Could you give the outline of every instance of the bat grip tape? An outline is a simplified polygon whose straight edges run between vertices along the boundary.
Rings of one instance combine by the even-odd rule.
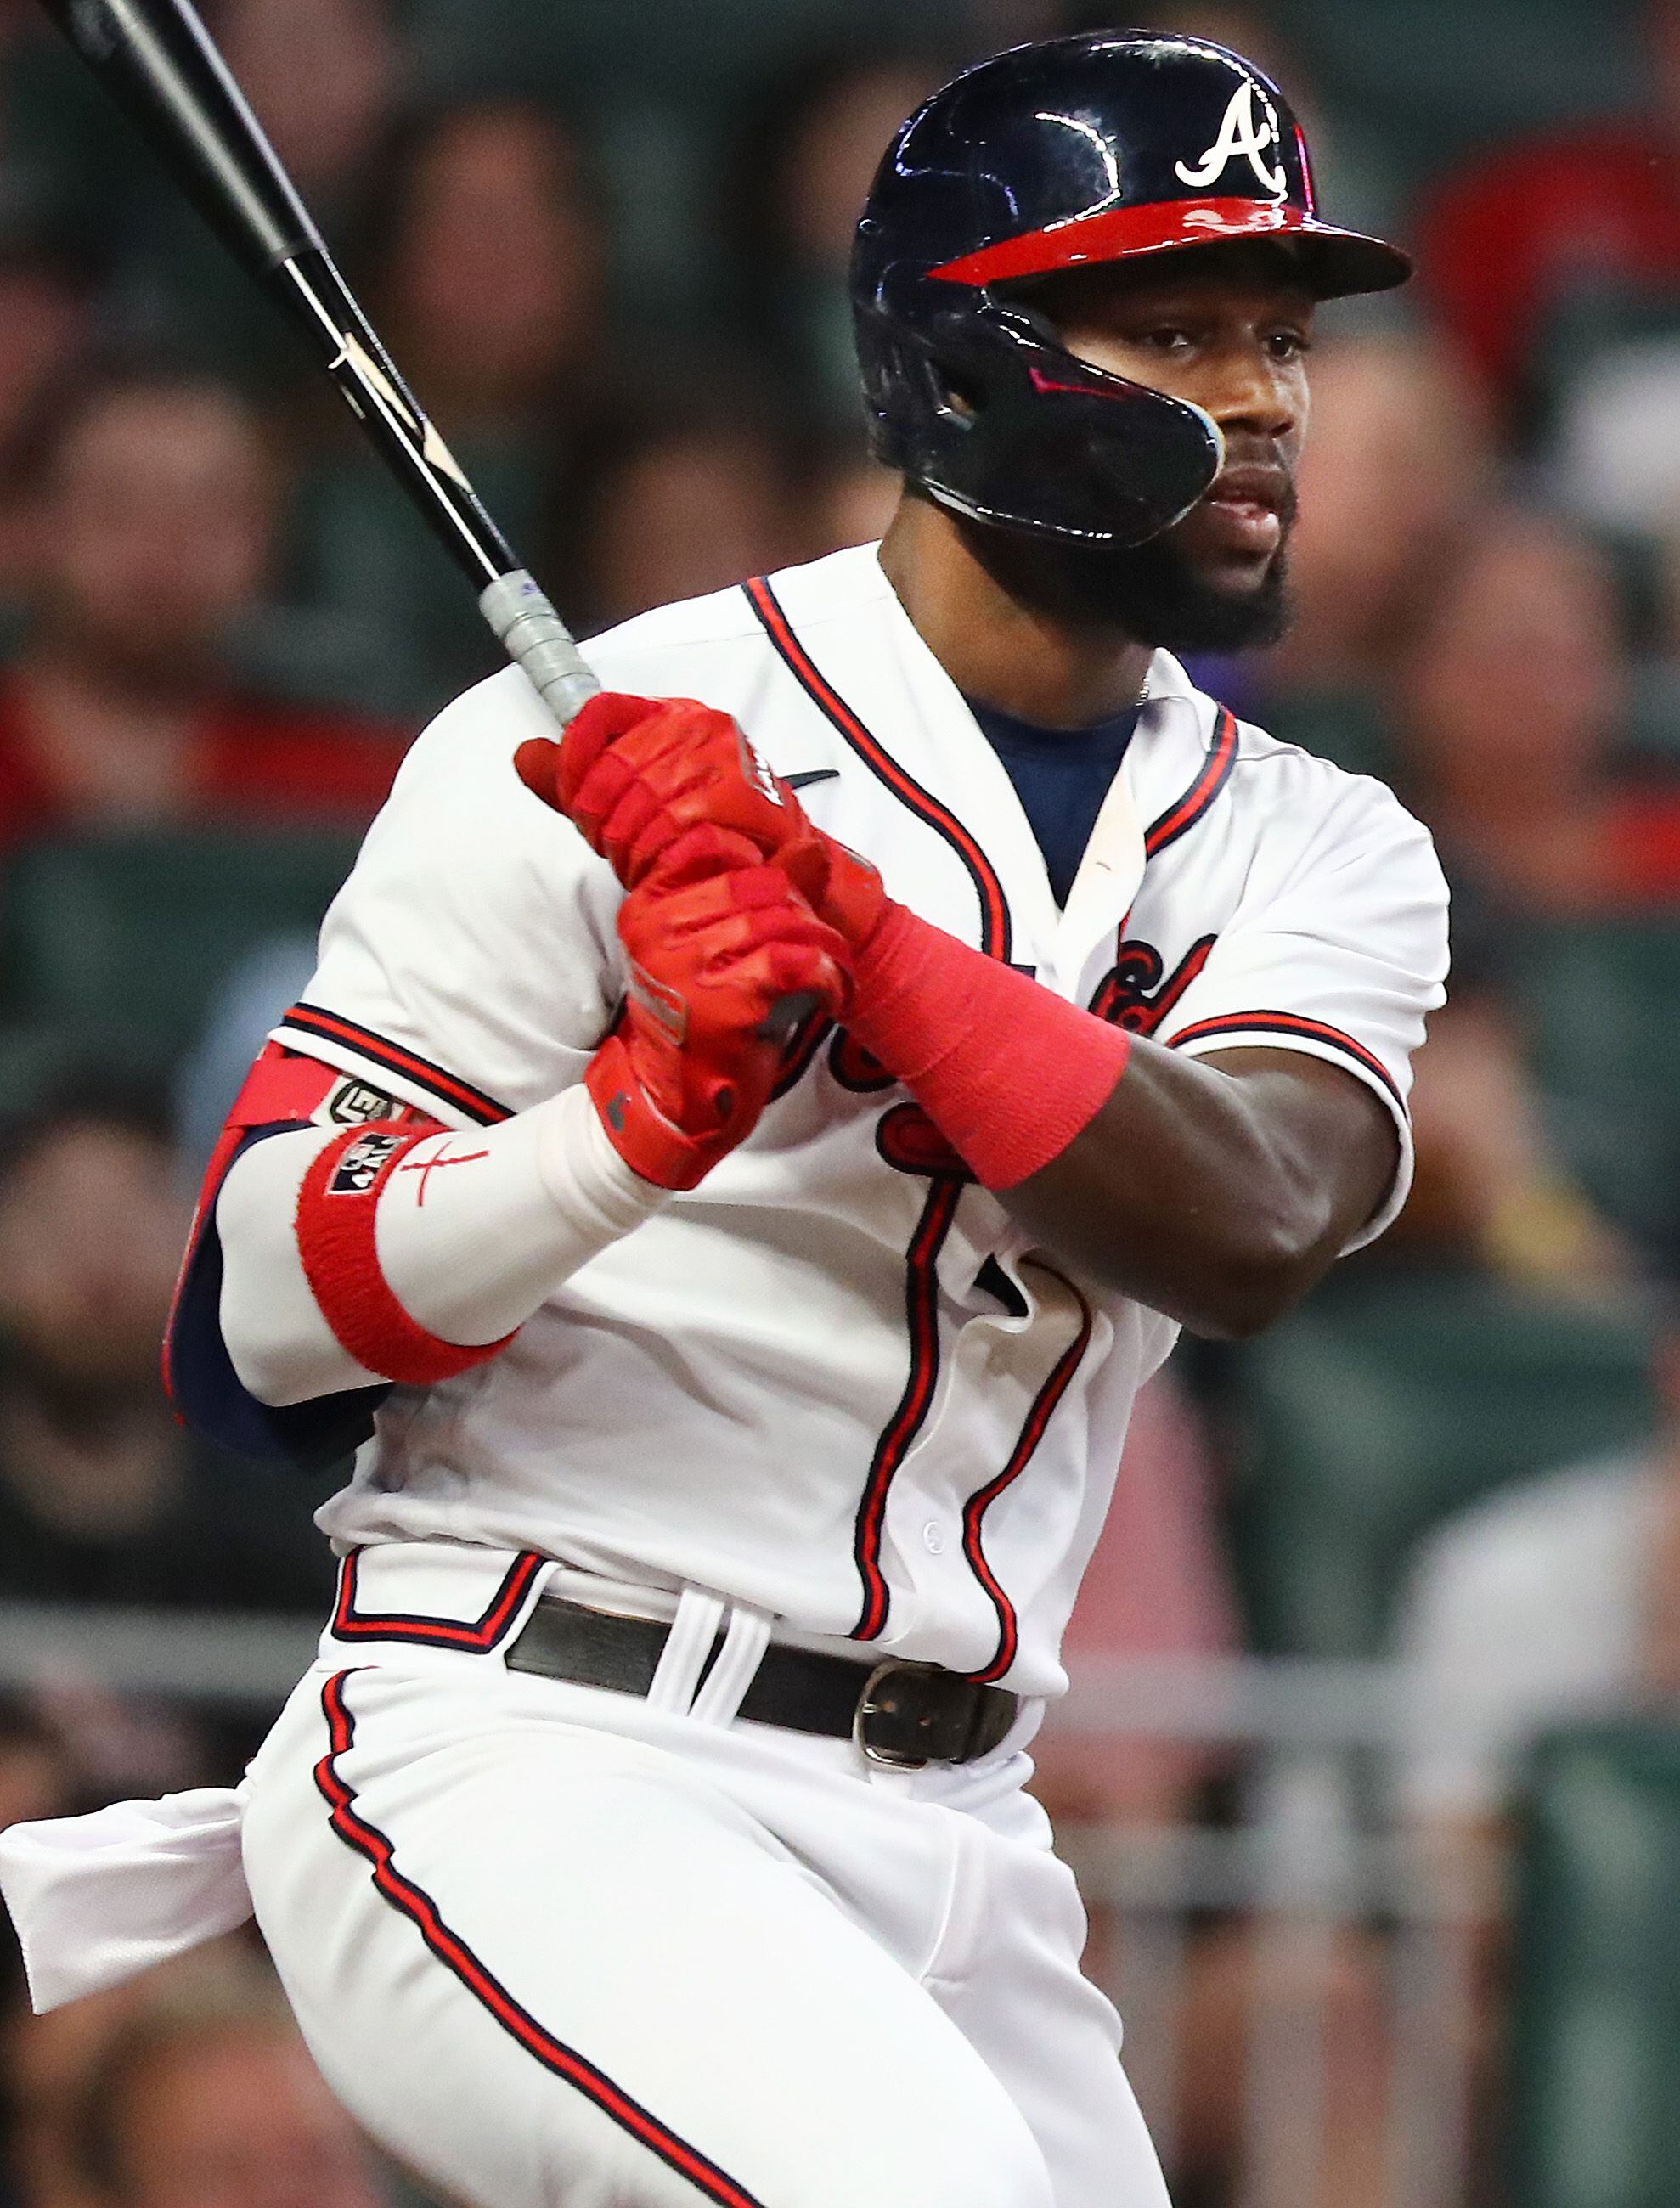
[[[601,687],[550,602],[528,572],[518,569],[493,582],[480,596],[480,609],[514,661],[522,667],[558,723],[564,729]]]

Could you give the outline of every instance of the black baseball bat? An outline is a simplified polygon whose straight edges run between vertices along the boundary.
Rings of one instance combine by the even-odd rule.
[[[483,614],[564,728],[598,686],[554,608],[514,554],[434,425],[423,413],[332,260],[317,228],[189,0],[42,0],[49,13],[242,264],[318,350],[329,375],[417,508],[476,590]]]

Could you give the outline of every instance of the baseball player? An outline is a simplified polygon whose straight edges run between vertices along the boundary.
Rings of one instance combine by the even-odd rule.
[[[1384,791],[1245,725],[1191,684],[1169,647],[1233,647],[1276,634],[1316,302],[1402,280],[1404,257],[1316,214],[1302,134],[1277,89],[1239,56],[1192,39],[1100,34],[1028,45],[968,70],[906,123],[885,157],[859,230],[855,295],[867,405],[906,495],[885,542],[628,622],[588,650],[605,691],[556,747],[524,675],[510,669],[453,704],[419,741],[324,928],[318,973],[255,1069],[213,1167],[172,1331],[177,1401],[222,1439],[301,1457],[362,1441],[352,1480],[321,1515],[343,1565],[322,1647],[241,1788],[13,1834],[3,1874],[42,2004],[116,1977],[255,1909],[312,2048],[349,2108],[430,2187],[472,2208],[1160,2208],[1162,2179],[1119,2061],[1119,2020],[1080,1971],[1081,1905],[1023,1780],[1136,1394],[1185,1324],[1215,1335],[1253,1332],[1392,1218],[1408,1185],[1407,1065],[1445,971],[1444,888],[1426,836]]]

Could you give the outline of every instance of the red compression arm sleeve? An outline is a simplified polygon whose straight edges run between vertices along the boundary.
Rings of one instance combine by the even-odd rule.
[[[845,1023],[855,1040],[906,1085],[983,1185],[997,1191],[1014,1188],[1059,1155],[1108,1101],[1124,1071],[1131,1047],[1131,1035],[1059,998],[1029,977],[967,945],[898,904],[891,903],[855,962],[854,997]]]

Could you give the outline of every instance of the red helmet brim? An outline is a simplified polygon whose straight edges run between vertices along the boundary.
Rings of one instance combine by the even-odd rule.
[[[1313,293],[1326,298],[1383,291],[1406,282],[1413,268],[1407,255],[1382,240],[1329,225],[1293,203],[1209,196],[1101,210],[981,248],[930,271],[933,278],[981,286],[1171,251],[1252,239],[1288,241]]]

